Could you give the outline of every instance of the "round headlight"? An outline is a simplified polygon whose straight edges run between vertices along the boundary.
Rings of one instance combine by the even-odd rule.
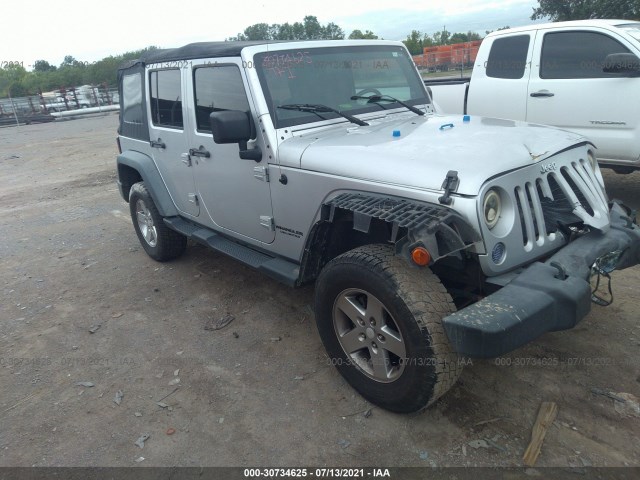
[[[499,194],[495,190],[491,189],[485,195],[483,205],[483,209],[484,219],[489,229],[492,229],[497,223],[500,217],[501,211],[501,200]]]

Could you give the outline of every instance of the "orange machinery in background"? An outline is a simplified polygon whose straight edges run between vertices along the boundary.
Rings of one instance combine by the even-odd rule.
[[[412,56],[413,60],[418,67],[432,71],[439,70],[448,70],[452,68],[460,68],[460,66],[471,66],[475,60],[482,40],[447,45],[424,47],[423,54]]]

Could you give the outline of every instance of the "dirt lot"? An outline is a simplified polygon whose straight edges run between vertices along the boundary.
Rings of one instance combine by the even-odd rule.
[[[141,249],[130,221],[127,204],[119,197],[115,183],[116,115],[0,130],[0,466],[235,466],[258,465],[401,466],[519,466],[541,401],[556,401],[560,411],[546,438],[537,466],[569,466],[579,471],[586,466],[640,466],[640,418],[623,416],[615,410],[613,399],[591,393],[592,387],[640,396],[639,267],[614,274],[615,304],[606,308],[594,306],[590,315],[573,331],[550,334],[502,359],[475,361],[466,367],[457,386],[432,408],[418,415],[395,415],[373,407],[356,394],[327,362],[310,310],[313,289],[292,290],[203,247],[192,244],[184,257],[166,264],[155,263]],[[624,176],[605,173],[610,195],[640,208],[640,173]],[[230,315],[235,318],[227,327],[215,330],[217,322]],[[143,434],[150,435],[142,450],[133,443]],[[120,406],[113,401],[117,391],[124,393]],[[93,387],[78,386],[77,382],[92,382]]]

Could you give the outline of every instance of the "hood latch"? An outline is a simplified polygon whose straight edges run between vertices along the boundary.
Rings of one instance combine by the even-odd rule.
[[[460,184],[459,179],[457,171],[450,170],[447,174],[445,179],[441,187],[444,191],[444,195],[443,195],[438,199],[441,204],[448,205],[452,203],[451,193],[455,192]]]

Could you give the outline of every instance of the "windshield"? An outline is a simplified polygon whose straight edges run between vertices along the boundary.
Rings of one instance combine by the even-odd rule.
[[[630,23],[632,24],[628,24],[618,25],[617,27],[623,30],[635,39],[639,41],[640,41],[640,23]]]
[[[350,98],[356,96],[386,95],[411,105],[430,104],[423,84],[408,53],[402,46],[367,45],[346,47],[342,45],[337,47],[311,48],[260,53],[255,55],[254,62],[274,124],[278,128],[319,121],[320,117],[312,112],[277,108],[283,105],[300,105],[309,104],[325,106],[352,115],[402,107],[398,102],[386,102],[382,106],[363,98]],[[321,117],[328,119],[340,118],[339,114],[332,112],[322,112]]]

